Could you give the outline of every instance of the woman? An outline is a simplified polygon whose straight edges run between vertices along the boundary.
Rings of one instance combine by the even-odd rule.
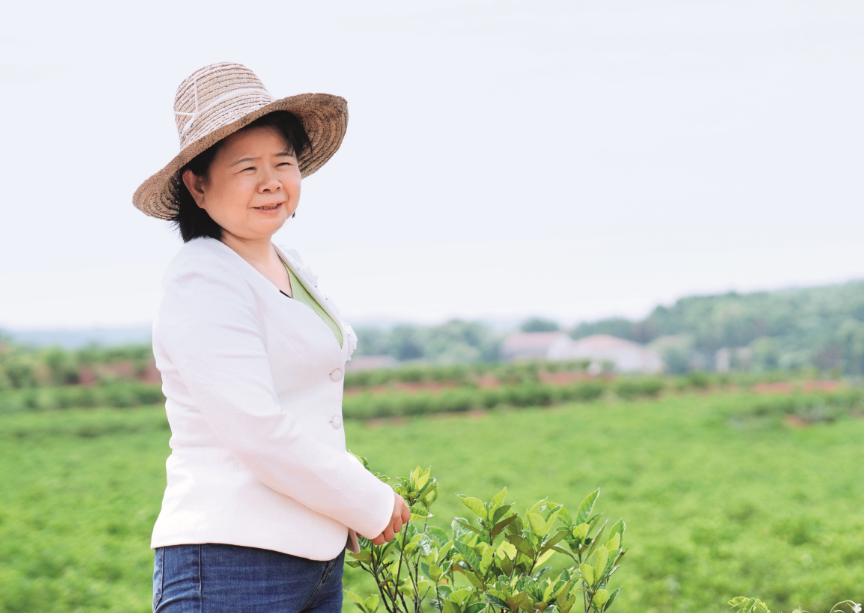
[[[270,238],[298,208],[301,180],[321,167],[339,148],[347,123],[347,108],[342,97],[310,93],[274,101],[254,74],[242,65],[223,62],[200,69],[180,84],[174,104],[182,152],[136,191],[133,204],[148,215],[176,222],[185,244],[166,271],[163,298],[153,330],[154,353],[163,381],[173,451],[167,461],[167,488],[151,542],[155,552],[153,611],[169,613],[201,612],[341,611],[343,549],[358,550],[356,533],[382,545],[411,517],[404,501],[346,451],[341,411],[344,366],[357,342],[296,252],[279,250]]]

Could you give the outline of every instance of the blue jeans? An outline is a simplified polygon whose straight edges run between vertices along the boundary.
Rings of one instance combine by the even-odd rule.
[[[153,580],[153,611],[160,613],[340,613],[342,608],[342,582],[344,551],[331,561],[316,561],[274,551],[223,544],[203,544],[170,546],[156,549]]]

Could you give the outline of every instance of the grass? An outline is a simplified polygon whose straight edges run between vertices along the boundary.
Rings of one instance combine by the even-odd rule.
[[[622,516],[628,525],[624,544],[630,548],[618,577],[624,588],[614,611],[726,611],[725,601],[741,593],[760,597],[776,610],[790,610],[800,604],[817,613],[839,600],[864,596],[864,447],[864,420],[845,417],[803,428],[787,427],[781,414],[763,410],[766,398],[746,393],[680,395],[632,402],[600,402],[551,408],[400,419],[389,422],[346,422],[351,451],[368,457],[375,468],[389,475],[404,474],[416,465],[431,466],[442,491],[433,509],[440,526],[456,515],[471,515],[455,497],[456,492],[488,499],[505,485],[522,510],[544,496],[574,508],[589,491],[601,487],[599,506],[613,521]],[[161,502],[169,432],[161,408],[90,410],[0,415],[0,611],[149,611],[151,566],[149,535]],[[346,574],[346,587],[363,592],[369,582],[353,570]]]

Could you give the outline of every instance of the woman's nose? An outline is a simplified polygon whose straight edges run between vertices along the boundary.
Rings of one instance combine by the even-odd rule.
[[[266,175],[262,177],[262,181],[260,185],[260,191],[265,192],[273,192],[281,190],[281,184],[278,180],[274,172],[270,171],[265,171]]]

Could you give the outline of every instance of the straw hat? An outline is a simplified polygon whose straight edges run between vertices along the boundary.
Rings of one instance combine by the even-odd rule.
[[[180,143],[180,153],[161,170],[144,182],[133,195],[133,204],[145,214],[162,219],[170,219],[177,213],[178,191],[181,184],[180,169],[200,153],[219,141],[264,115],[274,111],[289,111],[301,119],[312,145],[298,159],[302,178],[311,175],[330,159],[340,146],[347,127],[348,113],[346,99],[328,94],[302,94],[274,100],[255,74],[243,65],[235,63],[218,63],[201,68],[181,83],[175,96],[174,109]]]

